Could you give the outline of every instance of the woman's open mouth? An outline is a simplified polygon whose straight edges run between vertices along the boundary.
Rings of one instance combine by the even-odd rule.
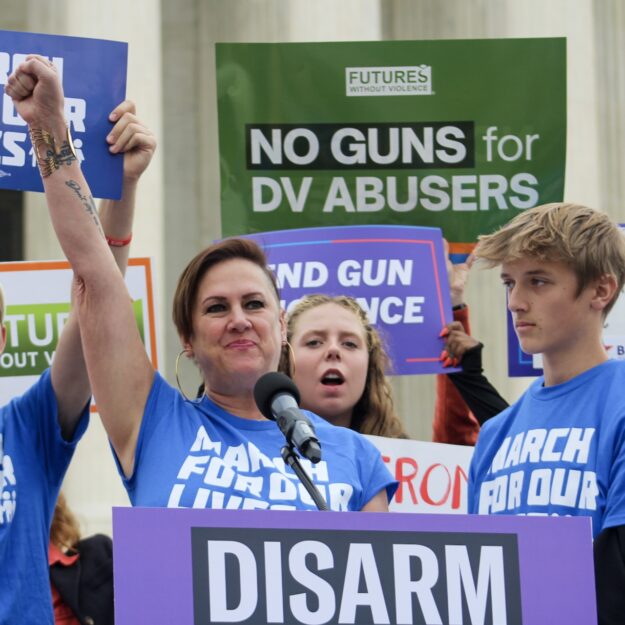
[[[321,381],[322,384],[328,386],[337,386],[342,384],[346,381],[343,376],[340,372],[336,371],[328,371],[322,376]]]

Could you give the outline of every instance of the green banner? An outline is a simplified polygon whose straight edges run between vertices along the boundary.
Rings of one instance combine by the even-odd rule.
[[[563,200],[566,136],[566,40],[562,38],[537,39],[408,41],[343,43],[216,44],[221,184],[221,211],[223,236],[302,227],[368,224],[439,226],[451,242],[468,243],[512,218],[517,212],[541,203]]]
[[[0,377],[14,377],[39,375],[51,365],[61,332],[69,316],[70,303],[48,303],[8,306],[6,310],[5,323],[7,330],[7,343],[4,351],[0,356]],[[135,300],[133,304],[134,313],[142,340],[145,342],[144,333],[143,304],[141,300]]]

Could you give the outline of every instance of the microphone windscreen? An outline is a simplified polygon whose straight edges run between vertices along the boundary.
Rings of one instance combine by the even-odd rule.
[[[298,388],[292,380],[284,374],[279,372],[268,372],[259,378],[254,387],[254,395],[255,401],[259,409],[264,416],[269,419],[275,420],[271,407],[273,399],[278,393],[284,393],[292,395],[299,406],[300,396]]]

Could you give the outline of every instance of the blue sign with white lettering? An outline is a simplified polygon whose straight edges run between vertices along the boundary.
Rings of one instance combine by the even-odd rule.
[[[439,358],[444,344],[439,335],[443,326],[453,321],[441,230],[437,228],[405,226],[371,226],[363,225],[313,228],[267,232],[249,235],[266,250],[270,267],[275,273],[280,287],[283,307],[288,311],[299,299],[308,294],[348,295],[356,299],[368,314],[369,321],[381,331],[393,364],[392,373],[397,375],[447,373],[458,369],[443,368]]]
[[[123,155],[110,155],[105,138],[113,126],[108,119],[110,112],[125,99],[128,43],[71,37],[4,31],[0,31],[0,84],[3,90],[9,76],[28,54],[39,54],[49,59],[55,66],[61,78],[65,95],[65,117],[71,131],[75,148],[82,165],[83,172],[95,197],[117,199],[121,197],[123,166]],[[17,114],[10,97],[2,92],[0,126],[0,188],[30,191],[44,191],[31,144],[26,123]]]

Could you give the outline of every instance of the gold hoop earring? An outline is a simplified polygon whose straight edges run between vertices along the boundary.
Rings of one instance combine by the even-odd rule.
[[[295,361],[295,356],[294,351],[289,341],[285,340],[282,345],[286,347],[289,355],[288,359],[289,367],[289,376],[292,377],[295,375],[296,368]]]
[[[184,348],[177,356],[175,363],[175,376],[177,385],[180,392],[183,396],[186,401],[191,401],[182,388],[179,377],[179,364],[181,356],[187,352]]]

